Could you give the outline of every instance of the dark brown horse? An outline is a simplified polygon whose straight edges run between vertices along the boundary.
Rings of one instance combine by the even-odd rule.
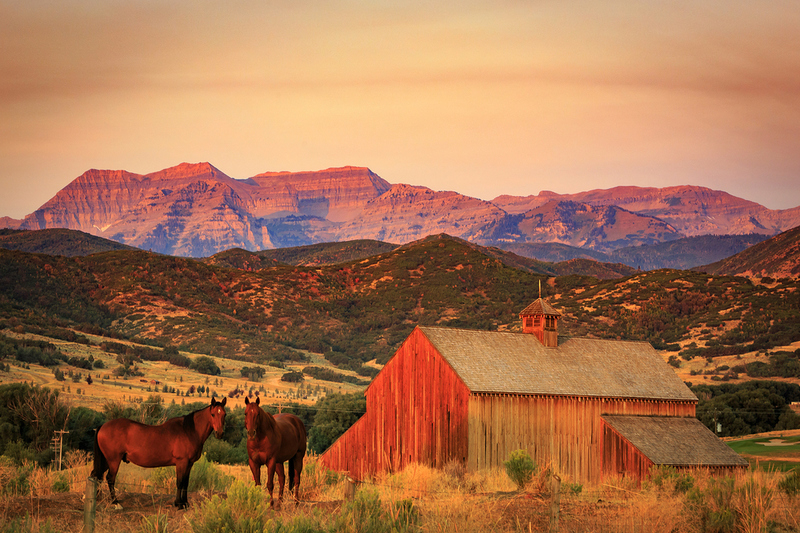
[[[267,487],[270,497],[270,505],[275,507],[275,501],[272,497],[274,486],[274,473],[278,473],[279,483],[278,508],[283,497],[285,478],[283,462],[288,460],[289,480],[289,491],[294,493],[295,502],[299,501],[299,485],[307,443],[306,429],[303,423],[297,416],[290,414],[279,414],[274,416],[258,407],[261,399],[257,398],[252,404],[246,396],[245,421],[248,436],[247,445],[249,463],[256,486],[261,486],[260,471],[262,465],[267,465]]]
[[[177,491],[174,505],[181,509],[188,505],[188,487],[190,471],[193,465],[201,456],[204,443],[213,430],[219,439],[224,431],[226,397],[219,403],[213,397],[209,406],[181,417],[177,417],[167,420],[164,424],[152,426],[122,418],[114,419],[103,424],[96,433],[92,476],[100,481],[108,470],[107,481],[113,504],[118,502],[115,492],[115,480],[121,461],[130,462],[143,467],[160,467],[176,465]]]

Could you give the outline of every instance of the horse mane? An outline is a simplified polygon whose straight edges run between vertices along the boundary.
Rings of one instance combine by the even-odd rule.
[[[183,420],[182,424],[185,431],[189,432],[195,430],[196,426],[195,420],[195,416],[202,411],[209,408],[211,406],[206,406],[201,408],[182,416]]]
[[[274,429],[275,425],[273,415],[262,408],[258,408],[258,414],[256,418],[257,429],[257,434],[264,434],[270,429]],[[272,423],[270,423],[270,418],[272,418]]]

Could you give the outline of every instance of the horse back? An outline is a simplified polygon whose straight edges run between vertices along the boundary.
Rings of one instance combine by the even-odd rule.
[[[194,455],[193,450],[196,446],[191,443],[183,430],[181,418],[172,419],[161,425],[153,426],[127,419],[121,418],[109,421],[102,425],[97,434],[98,445],[109,460],[124,458],[140,466],[149,467],[172,465],[178,459]]]
[[[302,421],[295,415],[288,413],[275,415],[274,418],[277,426],[282,435],[284,449],[288,448],[295,451],[295,453],[300,452],[305,453],[307,445],[307,436],[306,429]]]

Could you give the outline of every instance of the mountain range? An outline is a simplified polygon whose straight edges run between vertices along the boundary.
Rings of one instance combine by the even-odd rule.
[[[476,244],[505,248],[527,256],[531,245],[563,245],[612,258],[615,251],[626,248],[660,244],[703,235],[773,235],[800,225],[800,207],[776,211],[721,191],[694,186],[659,188],[622,187],[565,195],[546,191],[527,197],[502,195],[488,202],[451,191],[436,191],[420,186],[390,183],[365,167],[342,167],[313,172],[267,172],[242,180],[229,177],[209,163],[185,164],[144,175],[118,170],[90,170],[78,177],[33,213],[20,220],[0,218],[0,227],[24,229],[70,228],[149,251],[185,257],[206,257],[234,248],[255,251],[322,243],[369,239],[401,245],[441,232]]]

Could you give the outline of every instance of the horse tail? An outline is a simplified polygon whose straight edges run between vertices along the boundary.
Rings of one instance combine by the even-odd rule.
[[[102,481],[104,474],[109,468],[109,466],[106,458],[100,447],[98,439],[99,429],[95,431],[95,436],[93,460],[93,469],[91,475],[99,481]]]
[[[295,464],[296,457],[289,458],[288,465],[289,487],[288,486],[289,492],[292,492],[294,488]]]

